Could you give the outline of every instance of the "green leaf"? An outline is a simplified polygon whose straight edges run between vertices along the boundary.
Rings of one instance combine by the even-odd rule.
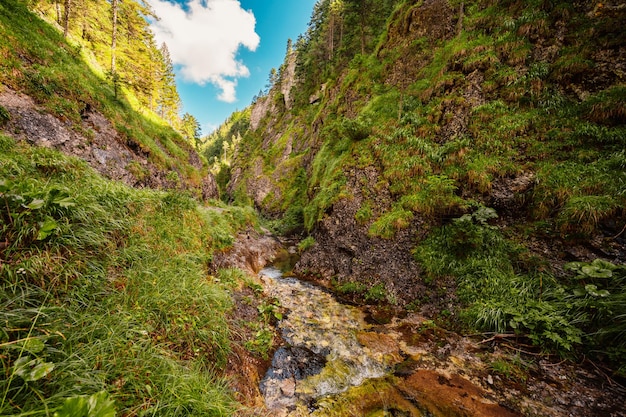
[[[581,262],[569,262],[564,265],[564,269],[570,271],[576,272],[580,272],[581,268],[588,264]]]
[[[116,413],[114,401],[109,399],[109,394],[105,391],[101,391],[90,396],[77,396],[66,399],[61,409],[54,413],[54,417],[115,417]]]
[[[10,183],[8,180],[4,179],[0,179],[0,193],[5,193],[10,190]]]
[[[608,278],[612,277],[612,271],[608,269],[599,268],[599,267],[591,265],[586,265],[581,268],[581,272],[588,276],[592,278]]]
[[[41,379],[48,375],[54,369],[55,365],[49,362],[45,362],[40,358],[32,359],[28,356],[24,356],[15,361],[14,366],[14,373],[22,378],[26,382],[36,381]]]
[[[51,203],[58,205],[62,207],[66,207],[75,206],[76,204],[72,198],[68,196],[62,197],[61,196],[54,198]]]
[[[606,290],[598,290],[597,286],[592,284],[585,285],[585,289],[589,295],[591,295],[595,297],[599,297],[604,298],[609,296],[611,294]]]
[[[46,217],[45,221],[41,223],[39,232],[38,233],[37,240],[44,240],[56,230],[58,229],[58,225],[56,221],[54,219],[50,217]]]
[[[61,409],[54,413],[54,417],[82,417],[88,415],[89,409],[87,399],[85,396],[76,396],[65,400]]]
[[[41,199],[33,199],[26,207],[33,210],[39,209],[43,207],[45,203],[45,201]]]
[[[594,259],[596,260],[592,261],[591,265],[599,268],[600,269],[610,270],[612,271],[618,268],[619,267],[610,262],[600,259]]]
[[[33,354],[35,354],[39,353],[43,351],[45,347],[45,343],[41,340],[40,339],[32,338],[33,339],[28,339],[26,340],[22,343],[18,344],[19,347]]]

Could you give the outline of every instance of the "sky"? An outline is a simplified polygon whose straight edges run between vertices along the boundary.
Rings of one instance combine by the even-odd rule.
[[[148,0],[159,19],[151,24],[158,44],[166,42],[175,67],[177,87],[183,105],[182,112],[194,115],[202,127],[202,134],[206,135],[223,123],[232,112],[246,108],[267,83],[271,69],[279,67],[284,60],[288,38],[295,42],[299,34],[305,33],[316,0]]]

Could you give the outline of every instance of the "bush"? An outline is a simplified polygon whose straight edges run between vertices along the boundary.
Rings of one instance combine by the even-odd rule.
[[[6,123],[10,120],[10,114],[7,109],[0,105],[0,126],[4,125]]]
[[[353,141],[360,141],[365,139],[370,136],[372,131],[371,122],[369,119],[361,118],[357,118],[355,119],[344,119],[341,124],[342,131],[346,137]]]

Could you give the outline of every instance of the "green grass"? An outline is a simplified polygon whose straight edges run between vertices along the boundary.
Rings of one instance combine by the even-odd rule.
[[[0,415],[44,415],[60,410],[67,399],[107,392],[120,414],[223,416],[231,414],[237,406],[219,372],[229,352],[230,336],[225,317],[232,302],[226,290],[232,283],[210,280],[208,274],[213,252],[231,245],[237,229],[256,225],[254,214],[250,209],[200,207],[197,202],[186,194],[133,189],[102,179],[81,161],[63,156],[51,150],[32,148],[0,135],[0,215],[1,219],[0,240],[8,245],[0,253],[0,373]]]
[[[457,293],[465,308],[461,315],[470,327],[487,331],[520,333],[544,349],[552,349],[569,356],[578,352],[610,358],[622,373],[626,361],[625,314],[623,302],[625,267],[598,260],[590,264],[574,263],[565,266],[572,272],[567,279],[558,280],[541,268],[536,268],[524,248],[505,238],[498,228],[487,223],[495,212],[480,207],[471,215],[465,215],[450,224],[434,230],[415,250],[415,258],[422,266],[432,281],[444,276],[454,276],[458,283]]]

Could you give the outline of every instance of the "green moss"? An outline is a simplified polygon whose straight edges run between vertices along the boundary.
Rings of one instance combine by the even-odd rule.
[[[362,204],[358,211],[355,214],[355,220],[360,223],[363,224],[367,223],[372,217],[373,216],[373,212],[371,207],[369,203],[365,202],[367,203]]]

